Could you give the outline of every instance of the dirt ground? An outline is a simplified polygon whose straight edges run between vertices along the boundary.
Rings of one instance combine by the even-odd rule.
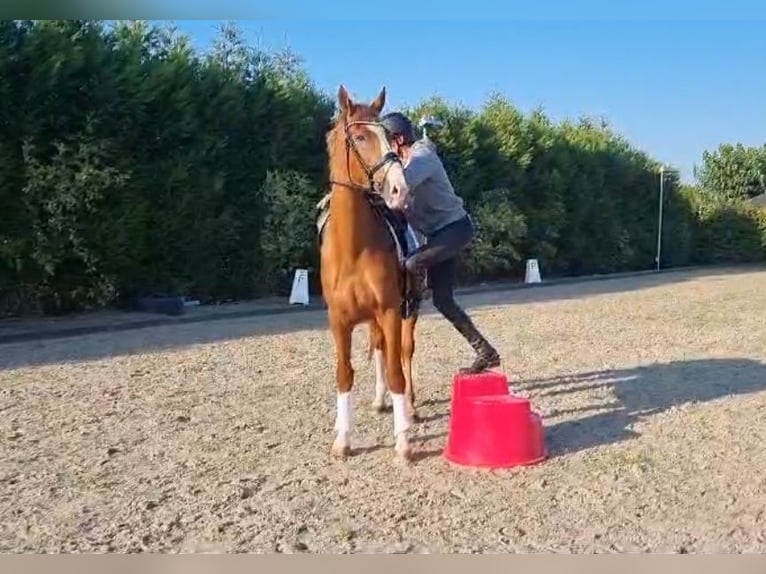
[[[452,372],[470,359],[470,349],[441,317],[429,313],[420,320],[415,374],[422,421],[411,435],[417,458],[409,467],[393,463],[392,414],[376,415],[369,409],[375,378],[365,356],[366,327],[358,328],[355,338],[356,375],[353,456],[344,462],[329,457],[334,421],[334,355],[323,312],[176,326],[0,346],[0,551],[5,552],[592,552],[766,552],[766,317],[766,270],[715,274],[694,272],[471,296],[463,299],[477,323],[500,348],[513,391],[529,398],[543,417],[550,459],[536,466],[497,472],[457,469],[444,460]]]

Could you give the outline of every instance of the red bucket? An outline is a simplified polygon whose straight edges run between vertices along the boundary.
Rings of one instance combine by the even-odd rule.
[[[478,383],[474,377],[456,377],[453,389],[453,402],[449,425],[449,435],[444,455],[447,460],[458,465],[489,468],[506,468],[537,463],[545,459],[547,455],[541,418],[532,410],[527,399],[509,394],[505,383],[505,392],[500,392],[500,382],[506,378],[493,372],[478,376],[484,378],[484,384]]]
[[[454,410],[465,398],[473,396],[500,395],[509,395],[509,382],[504,374],[489,371],[475,374],[456,374],[453,379],[452,400],[452,409]]]

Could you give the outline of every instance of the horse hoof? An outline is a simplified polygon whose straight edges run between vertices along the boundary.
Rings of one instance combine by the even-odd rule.
[[[349,457],[351,453],[350,446],[347,444],[341,444],[337,443],[333,443],[331,450],[333,456],[339,459],[345,459]]]
[[[418,412],[413,408],[408,411],[408,415],[414,423],[418,423],[421,422],[421,418]]]
[[[381,403],[373,402],[372,405],[372,411],[378,414],[384,414],[387,410],[385,403]]]
[[[398,463],[403,464],[407,464],[411,462],[413,458],[413,453],[411,448],[408,446],[403,449],[395,449],[395,459]]]
[[[396,443],[394,448],[396,459],[400,462],[406,463],[412,461],[412,452],[411,447],[404,435],[400,435],[402,436],[397,437]]]

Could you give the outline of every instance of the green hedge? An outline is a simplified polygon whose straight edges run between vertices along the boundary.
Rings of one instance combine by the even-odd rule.
[[[750,207],[743,203],[697,198],[695,205],[696,209],[695,230],[695,249],[693,260],[696,264],[746,263],[762,261],[766,252],[766,210]]]
[[[224,28],[210,54],[195,53],[187,38],[140,22],[109,27],[94,21],[1,22],[0,27],[0,314],[57,313],[85,308],[128,304],[135,296],[179,294],[211,301],[287,293],[295,266],[318,268],[314,227],[314,205],[327,187],[325,135],[334,114],[334,98],[316,89],[291,53],[263,53],[247,46],[233,27]],[[480,234],[460,265],[462,282],[522,276],[525,257],[539,258],[544,275],[601,273],[653,267],[656,244],[658,164],[602,123],[585,119],[554,124],[540,111],[525,115],[498,94],[477,112],[433,98],[418,105],[411,113],[438,113],[447,126],[432,136],[457,187],[478,223]],[[763,214],[731,203],[717,204],[671,179],[667,182],[663,260],[665,266],[763,259],[765,228]]]

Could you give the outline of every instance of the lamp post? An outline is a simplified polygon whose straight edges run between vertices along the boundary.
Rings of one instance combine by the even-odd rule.
[[[658,220],[657,249],[656,250],[656,270],[659,272],[661,268],[661,258],[662,236],[663,218],[664,196],[664,188],[665,174],[672,173],[677,173],[679,171],[664,165],[660,167],[659,197]]]
[[[423,133],[425,139],[428,139],[427,128],[432,127],[437,129],[443,127],[443,122],[437,118],[433,116],[422,116],[417,125],[422,129]]]

